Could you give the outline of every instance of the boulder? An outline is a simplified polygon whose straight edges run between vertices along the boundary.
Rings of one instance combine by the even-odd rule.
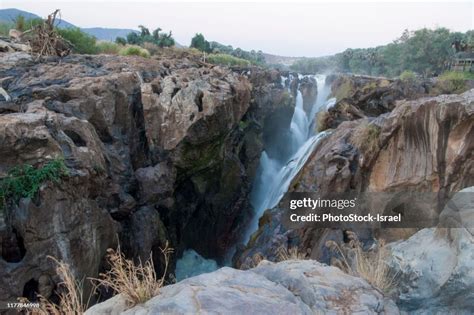
[[[154,313],[189,314],[205,313],[232,314],[313,314],[317,313],[336,314],[358,313],[363,314],[400,314],[394,302],[384,296],[362,279],[345,274],[338,268],[326,266],[315,261],[290,260],[276,264],[264,260],[255,269],[243,271],[225,267],[214,272],[190,278],[173,285],[166,286],[161,290],[160,294],[143,304],[127,309],[123,299],[120,295],[90,308],[85,314],[131,314]]]
[[[317,98],[318,88],[316,79],[312,76],[305,76],[300,80],[298,88],[302,95],[303,101],[303,108],[309,118],[310,115],[312,106],[313,106],[316,101]]]
[[[446,313],[469,314],[474,308],[474,276],[472,272],[474,265],[472,258],[474,254],[473,216],[474,212],[474,186],[462,190],[456,194],[441,214],[442,221],[440,225],[444,226],[449,215],[449,221],[454,220],[457,224],[458,228],[451,228],[441,227],[421,230],[407,240],[391,244],[392,257],[389,263],[393,273],[397,275],[397,284],[396,289],[398,297],[397,304],[404,310],[411,313],[427,314],[440,313]],[[454,217],[453,212],[459,214]]]

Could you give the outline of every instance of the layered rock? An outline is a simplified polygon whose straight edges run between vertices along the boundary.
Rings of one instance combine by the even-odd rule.
[[[473,185],[474,169],[472,154],[474,146],[474,89],[459,95],[444,95],[416,100],[399,102],[393,111],[372,120],[363,120],[344,122],[321,141],[299,174],[290,186],[292,191],[301,192],[316,192],[323,198],[331,193],[356,192],[385,192],[402,191],[437,192],[441,199],[465,187]],[[310,252],[311,258],[330,263],[330,254],[325,247],[326,240],[343,241],[345,236],[342,230],[308,228],[296,230],[288,230],[282,224],[281,217],[283,213],[281,208],[274,208],[261,218],[260,227],[243,253],[236,261],[237,265],[245,267],[254,255],[258,253],[269,259],[275,259],[277,255],[276,250],[281,247],[299,246],[303,252]],[[363,241],[379,236],[389,241],[404,238],[410,235],[407,231],[392,229],[379,231],[359,228],[356,232]],[[434,214],[439,214],[440,209],[432,209]]]
[[[243,313],[256,314],[313,314],[317,313],[340,314],[353,313],[376,314],[399,314],[398,309],[392,301],[388,299],[362,279],[345,274],[337,268],[324,265],[314,261],[305,261],[291,260],[275,264],[264,260],[254,269],[243,271],[225,267],[214,272],[190,278],[173,285],[166,286],[161,290],[160,294],[143,304],[127,309],[124,299],[119,295],[103,303],[97,305],[89,309],[85,314],[127,314],[160,313],[185,314],[212,313],[239,314]]]
[[[157,250],[168,239],[179,255],[183,249],[190,247],[207,257],[219,258],[232,243],[246,217],[246,200],[264,143],[263,138],[264,130],[273,120],[267,118],[284,110],[290,117],[279,121],[289,126],[294,104],[281,85],[279,72],[256,70],[241,73],[205,64],[185,54],[178,59],[164,56],[158,60],[133,57],[105,56],[69,56],[61,60],[52,58],[40,64],[28,58],[12,58],[12,54],[0,54],[0,83],[10,98],[0,100],[0,150],[0,178],[15,166],[26,164],[40,166],[55,158],[63,158],[70,174],[57,184],[46,182],[33,200],[24,197],[18,205],[9,202],[1,227],[3,267],[0,300],[11,300],[25,293],[30,299],[39,291],[38,284],[51,277],[53,288],[56,281],[54,263],[45,261],[47,254],[70,264],[75,274],[80,277],[96,277],[106,248],[115,246],[118,239],[128,257],[146,259],[153,250],[158,273],[161,264]]]
[[[395,106],[396,101],[407,99],[416,99],[429,94],[432,89],[433,83],[429,81],[419,82],[406,82],[384,78],[360,76],[337,75],[328,76],[327,81],[331,86],[331,96],[335,98],[336,102],[320,120],[320,129],[335,128],[344,121],[356,120],[362,118],[371,117],[375,117],[393,110]]]

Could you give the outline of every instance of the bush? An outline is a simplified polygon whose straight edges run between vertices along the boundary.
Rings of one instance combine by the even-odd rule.
[[[192,38],[190,48],[195,48],[201,51],[206,52],[211,52],[210,44],[204,37],[201,33],[196,33],[194,37]]]
[[[211,54],[207,56],[207,62],[214,64],[229,66],[250,66],[251,64],[249,61],[239,58],[226,54]]]
[[[10,23],[0,22],[0,35],[3,36],[7,36],[9,35],[9,31],[12,27],[13,29],[13,24]]]
[[[127,40],[125,38],[121,37],[117,37],[115,41],[115,43],[120,45],[125,46],[127,44]]]
[[[440,92],[448,94],[453,93],[460,93],[465,91],[467,85],[466,82],[466,75],[462,72],[446,72],[439,76],[436,85],[440,90]]]
[[[327,241],[325,246],[335,253],[339,254],[340,259],[333,259],[331,264],[337,266],[346,273],[363,278],[372,285],[385,293],[389,293],[396,285],[396,280],[397,274],[392,273],[387,263],[390,255],[390,250],[388,250],[383,240],[376,241],[377,247],[371,251],[364,251],[361,243],[358,239],[354,232],[349,231],[349,238],[351,239],[348,244],[339,245],[335,241],[331,240]]]
[[[58,28],[58,32],[60,36],[69,41],[73,46],[73,52],[80,54],[93,54],[97,53],[98,49],[96,45],[96,38],[82,31],[78,28],[68,28],[66,29]]]
[[[93,279],[101,286],[112,289],[115,293],[120,294],[124,297],[129,306],[133,306],[137,304],[143,303],[152,298],[160,293],[160,289],[164,286],[169,262],[170,255],[173,253],[173,249],[169,248],[168,241],[165,247],[160,249],[163,256],[165,265],[163,274],[160,279],[156,274],[151,255],[149,259],[144,264],[140,261],[136,264],[129,260],[121,253],[120,248],[116,251],[109,249],[107,258],[110,265],[111,269],[105,273],[100,274],[101,279]]]
[[[58,304],[52,302],[43,297],[40,296],[40,309],[46,314],[54,315],[71,314],[84,314],[89,304],[90,298],[86,301],[83,296],[83,289],[84,285],[83,281],[77,281],[68,264],[48,256],[51,259],[57,264],[56,272],[61,279],[59,286],[60,290],[58,290],[59,302]]]
[[[60,178],[68,174],[67,169],[62,159],[57,159],[47,163],[43,166],[39,168],[35,168],[30,165],[25,165],[13,168],[8,172],[7,176],[0,181],[0,208],[2,210],[7,200],[11,200],[17,203],[22,198],[33,198],[43,183],[50,181],[57,183],[59,183]]]
[[[131,46],[127,46],[121,49],[120,48],[119,54],[125,56],[140,56],[146,58],[150,57],[150,53],[145,49],[138,46],[133,45]]]
[[[97,53],[102,54],[118,54],[121,48],[118,44],[112,42],[104,41],[100,41],[102,42],[98,42],[96,46],[97,48]]]
[[[354,132],[351,136],[351,141],[360,151],[363,154],[370,152],[373,152],[377,150],[379,146],[379,138],[381,130],[379,126],[365,122],[360,125],[356,128]]]
[[[330,128],[331,120],[331,115],[326,111],[321,111],[317,114],[316,121],[316,128],[317,132],[321,132]]]
[[[402,82],[407,83],[412,83],[416,81],[416,75],[414,72],[407,70],[406,70],[402,72],[399,77]]]

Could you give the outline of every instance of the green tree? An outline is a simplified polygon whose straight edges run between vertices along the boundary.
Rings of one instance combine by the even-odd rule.
[[[127,44],[127,40],[125,38],[121,37],[117,37],[115,41],[115,43],[121,45],[125,45]]]
[[[206,52],[211,52],[211,49],[210,44],[204,37],[201,33],[196,33],[194,37],[192,38],[190,47],[195,48],[201,51]]]
[[[98,50],[96,46],[96,38],[82,31],[78,28],[59,28],[57,31],[62,37],[70,42],[73,46],[73,52],[81,54],[95,54]]]
[[[138,45],[142,43],[141,37],[136,33],[134,32],[132,32],[127,35],[127,43],[133,45]]]

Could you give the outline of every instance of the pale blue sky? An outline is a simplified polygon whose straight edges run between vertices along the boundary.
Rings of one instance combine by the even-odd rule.
[[[97,26],[123,28],[136,28],[139,23],[152,29],[159,26],[165,31],[172,30],[177,41],[188,46],[192,36],[197,32],[203,33],[206,38],[248,50],[253,49],[281,55],[296,56],[318,56],[336,53],[350,47],[370,47],[388,43],[400,36],[404,29],[417,29],[423,27],[445,26],[452,30],[461,31],[473,29],[474,12],[473,1],[455,2],[450,1],[424,2],[342,2],[306,1],[299,3],[281,1],[277,3],[268,1],[252,2],[201,2],[127,1],[93,0],[86,1],[0,0],[0,8],[9,8],[14,7],[44,16],[55,9],[60,8],[64,19],[78,26],[85,27]]]

